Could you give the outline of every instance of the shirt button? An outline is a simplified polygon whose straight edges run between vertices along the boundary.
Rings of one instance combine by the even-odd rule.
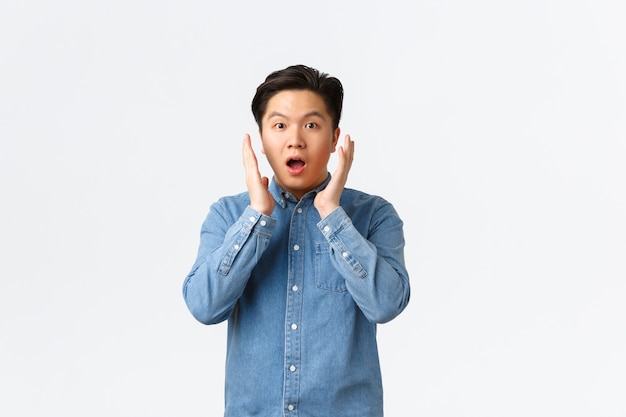
[[[293,330],[297,330],[298,327],[297,324],[293,323],[291,326],[292,331]]]
[[[250,222],[254,222],[255,220],[256,219],[252,216],[249,217]]]
[[[298,287],[299,286],[295,285],[292,287],[292,291],[294,292],[298,291]]]
[[[327,225],[322,229],[326,232],[328,232],[330,229],[331,228]]]
[[[347,252],[343,252],[342,255],[343,257],[347,257],[348,255],[348,253]]]
[[[294,410],[294,406],[291,404],[289,404],[288,407],[287,407],[289,411],[293,411]]]
[[[298,246],[297,244],[293,246],[293,248],[296,252],[297,251],[300,249],[299,244]]]
[[[261,226],[266,226],[266,222],[267,221],[263,220],[260,222]]]
[[[295,372],[296,371],[296,367],[293,365],[291,365],[290,368],[289,368],[291,372]]]
[[[232,247],[236,250],[240,249],[239,248],[239,245],[236,244]]]
[[[301,207],[300,206],[297,210],[298,213],[302,213],[302,211],[303,211]]]

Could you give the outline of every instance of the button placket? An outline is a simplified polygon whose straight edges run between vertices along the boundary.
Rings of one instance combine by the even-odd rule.
[[[301,333],[299,329],[302,311],[302,289],[305,254],[301,245],[305,230],[306,211],[299,205],[293,212],[291,219],[291,231],[288,246],[290,253],[288,259],[288,282],[287,311],[285,323],[285,367],[284,406],[288,412],[293,412],[298,401],[300,372],[300,353]],[[306,204],[305,201],[299,204]]]

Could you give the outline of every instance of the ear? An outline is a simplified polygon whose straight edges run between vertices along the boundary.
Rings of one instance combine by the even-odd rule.
[[[260,152],[263,154],[265,154],[265,152],[263,144],[264,143],[263,140],[262,133],[260,129],[259,132],[259,137],[261,141],[261,147]]]
[[[333,153],[336,151],[336,147],[338,143],[338,141],[340,134],[340,129],[338,126],[335,131],[333,135],[333,139],[331,153]]]

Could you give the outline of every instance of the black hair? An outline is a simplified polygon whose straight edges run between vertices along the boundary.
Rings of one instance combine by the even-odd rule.
[[[333,129],[337,129],[341,117],[343,98],[344,93],[342,84],[338,79],[316,69],[303,65],[293,65],[281,70],[275,71],[268,75],[263,83],[258,86],[256,93],[252,101],[251,107],[254,118],[260,130],[262,129],[262,119],[265,113],[269,100],[276,94],[284,90],[307,90],[319,94],[325,104],[327,109],[333,120]]]

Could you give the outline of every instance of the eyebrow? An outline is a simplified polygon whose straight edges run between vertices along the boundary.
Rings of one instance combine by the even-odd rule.
[[[326,120],[322,112],[316,110],[312,110],[304,115],[305,119],[307,117],[316,116],[322,119],[322,120]],[[267,115],[267,119],[269,119],[273,117],[279,117],[288,118],[285,115],[277,111],[273,111]]]

